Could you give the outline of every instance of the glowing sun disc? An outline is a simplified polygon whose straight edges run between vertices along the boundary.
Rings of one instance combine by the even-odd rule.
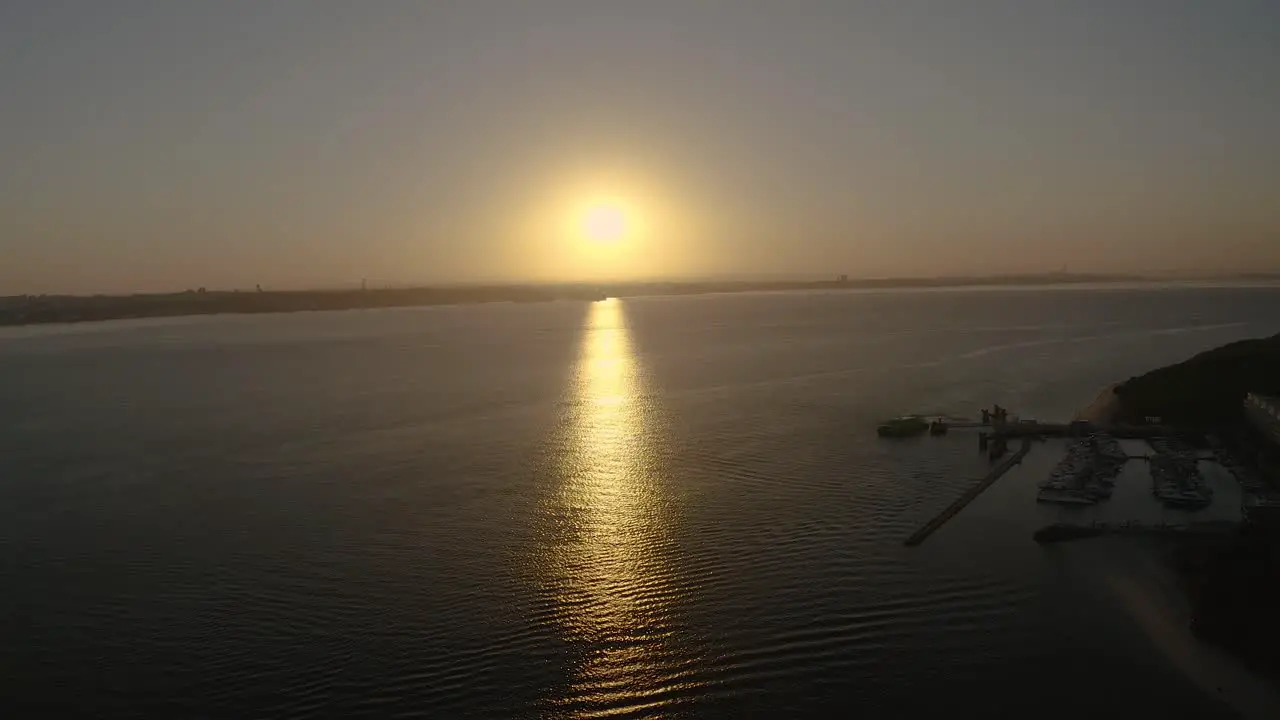
[[[581,221],[581,229],[585,238],[598,242],[612,242],[620,239],[626,234],[628,222],[625,212],[619,206],[607,204],[598,204],[588,208],[583,215]]]

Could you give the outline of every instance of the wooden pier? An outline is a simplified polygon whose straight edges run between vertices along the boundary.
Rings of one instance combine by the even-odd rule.
[[[1033,539],[1042,544],[1082,539],[1104,535],[1154,535],[1161,536],[1178,535],[1182,536],[1197,535],[1226,535],[1239,529],[1239,523],[1227,520],[1211,520],[1177,524],[1158,523],[1154,524],[1135,521],[1113,522],[1095,522],[1088,525],[1057,523],[1044,527],[1034,533]]]
[[[909,546],[918,546],[926,539],[977,497],[1010,469],[1021,462],[1031,449],[1031,437],[1024,437],[1022,444],[1018,451],[991,468],[989,472],[959,498],[909,537],[903,544]]]
[[[1121,425],[1101,425],[1084,422],[1061,423],[1020,422],[985,426],[991,438],[1046,437],[1081,437],[1096,432],[1102,432],[1120,439],[1141,439],[1165,437],[1176,437],[1182,434],[1176,428],[1156,425],[1143,426]]]

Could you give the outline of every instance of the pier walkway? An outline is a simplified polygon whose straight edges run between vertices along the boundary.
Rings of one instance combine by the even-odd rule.
[[[1224,535],[1239,529],[1239,523],[1227,520],[1212,520],[1177,524],[1157,523],[1153,524],[1136,521],[1110,522],[1095,522],[1088,525],[1057,523],[1041,528],[1032,536],[1036,541],[1042,543],[1052,543],[1108,535]]]
[[[948,421],[944,424],[950,429],[973,429],[987,432],[991,438],[1058,437],[1076,437],[1095,432],[1102,432],[1119,439],[1144,439],[1166,437],[1177,437],[1180,433],[1176,428],[1158,425],[1119,425],[1088,423],[1065,423],[1026,421],[1002,423],[984,423],[975,421],[963,420],[961,421]]]
[[[958,499],[914,533],[903,543],[908,546],[918,546],[926,539],[977,497],[1010,469],[1021,462],[1031,449],[1031,438],[1024,436],[1022,444],[1018,451],[990,469],[988,473]]]
[[[1141,439],[1167,437],[1176,437],[1180,434],[1177,429],[1166,426],[1101,425],[1090,423],[1055,423],[1023,422],[991,426],[989,430],[991,437],[996,438],[1026,437],[1030,436],[1047,437],[1070,437],[1081,436],[1096,432],[1102,432],[1119,439]]]

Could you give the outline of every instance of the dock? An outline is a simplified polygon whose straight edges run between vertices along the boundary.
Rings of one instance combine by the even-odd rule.
[[[1107,424],[1099,424],[1077,421],[1069,423],[1057,423],[1024,421],[1016,423],[1002,423],[975,427],[986,427],[991,438],[1052,437],[1082,437],[1097,432],[1103,432],[1117,438],[1130,439],[1142,439],[1168,437],[1174,437],[1180,434],[1176,428],[1158,425],[1142,426]]]
[[[905,546],[918,546],[977,497],[1010,469],[1021,462],[1030,451],[1032,444],[1031,437],[1024,437],[1018,451],[990,469],[988,473],[954,502],[905,540]]]
[[[1041,528],[1032,537],[1041,544],[1083,539],[1105,535],[1191,536],[1196,535],[1221,536],[1236,531],[1240,524],[1232,521],[1213,520],[1188,523],[1174,524],[1159,523],[1155,524],[1129,521],[1115,523],[1095,522],[1088,525],[1057,523]]]

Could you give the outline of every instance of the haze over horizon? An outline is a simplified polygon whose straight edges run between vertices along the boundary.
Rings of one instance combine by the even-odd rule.
[[[165,291],[194,287],[301,287],[479,281],[571,281],[708,276],[929,276],[1051,272],[1132,273],[1280,271],[1280,89],[1280,3],[1259,0],[1101,3],[949,2],[596,2],[581,0],[349,3],[336,0],[194,3],[0,0],[0,293]]]

